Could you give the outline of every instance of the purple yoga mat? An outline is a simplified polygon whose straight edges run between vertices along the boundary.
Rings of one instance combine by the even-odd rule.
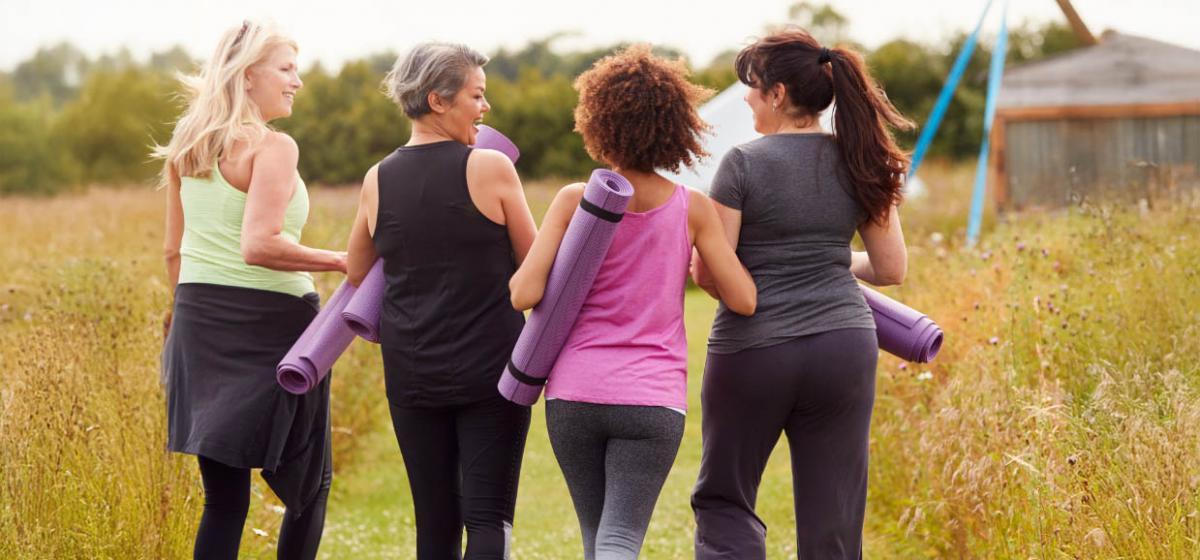
[[[520,152],[517,146],[510,140],[494,128],[482,124],[477,127],[477,134],[475,148],[490,149],[496,150],[501,152],[505,155],[515,164],[519,158]]]
[[[354,334],[342,319],[342,312],[357,290],[351,285],[344,281],[326,305],[318,314],[302,334],[277,367],[277,381],[281,387],[293,394],[303,394],[315,388],[328,373],[333,364],[347,348],[354,338]]]
[[[370,342],[379,343],[379,325],[382,301],[386,284],[382,268],[384,262],[380,259],[376,261],[341,314],[342,318],[346,321],[353,333]],[[479,125],[475,148],[498,150],[505,155],[514,163],[519,159],[520,152],[516,145],[498,131],[486,125]]]
[[[875,319],[878,339],[880,348],[906,361],[925,363],[931,361],[939,352],[943,339],[943,332],[937,324],[927,316],[879,292],[860,284],[862,290],[867,302],[871,308]]]
[[[356,292],[347,304],[341,314],[342,318],[353,333],[370,342],[379,343],[379,324],[382,300],[386,284],[382,269],[383,265],[383,259],[377,259],[369,272],[364,278]]]
[[[563,346],[605,257],[624,211],[633,192],[633,187],[623,176],[609,170],[599,169],[593,172],[584,192],[583,198],[572,216],[548,276],[543,297],[531,314],[515,345],[512,356],[498,383],[498,389],[502,396],[517,404],[530,406],[538,400],[546,380]]]

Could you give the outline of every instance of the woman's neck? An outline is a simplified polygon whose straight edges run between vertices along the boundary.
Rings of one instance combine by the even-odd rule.
[[[412,146],[447,141],[456,140],[440,124],[440,123],[426,119],[413,120],[410,138],[405,146]]]
[[[636,171],[614,167],[613,171],[623,176],[630,182],[634,189],[634,194],[626,210],[634,212],[644,212],[658,207],[665,203],[674,192],[676,184],[655,172]]]

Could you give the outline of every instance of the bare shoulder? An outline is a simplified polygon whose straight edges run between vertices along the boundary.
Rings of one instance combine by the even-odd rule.
[[[698,220],[704,221],[715,215],[715,210],[712,199],[705,193],[699,190],[687,186],[688,191],[689,201],[688,211],[689,219],[694,223]]]
[[[255,160],[264,157],[272,160],[289,161],[294,161],[298,160],[299,150],[298,145],[292,137],[285,133],[277,131],[269,131],[263,138],[255,151]]]
[[[569,203],[573,205],[578,204],[583,197],[586,187],[586,183],[578,182],[566,185],[560,189],[556,196],[556,200],[561,200],[565,203]]]
[[[515,167],[512,161],[499,151],[487,149],[473,149],[468,159],[468,172],[474,172],[486,177],[501,176],[507,175],[511,173],[515,173]]]

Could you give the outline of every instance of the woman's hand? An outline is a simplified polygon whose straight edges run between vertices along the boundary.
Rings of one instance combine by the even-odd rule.
[[[899,218],[898,207],[893,206],[890,210],[885,224],[881,225],[870,220],[859,227],[859,233],[865,246],[866,252],[852,252],[851,271],[856,278],[876,286],[898,285],[904,281],[907,269],[907,253]]]
[[[162,321],[163,332],[163,336],[164,344],[169,334],[170,328],[172,323],[173,315],[172,311],[169,308],[164,314]]]

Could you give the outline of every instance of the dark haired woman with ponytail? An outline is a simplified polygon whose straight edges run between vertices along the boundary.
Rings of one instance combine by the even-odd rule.
[[[710,188],[728,237],[758,286],[758,307],[753,317],[740,316],[721,305],[712,329],[702,391],[703,457],[692,503],[697,522],[696,559],[764,559],[766,526],[754,511],[759,480],[781,432],[787,435],[792,460],[798,558],[859,558],[867,487],[868,440],[878,350],[873,318],[855,279],[878,285],[900,284],[906,272],[906,251],[896,208],[909,159],[896,145],[889,129],[911,127],[871,79],[860,55],[848,49],[825,49],[803,30],[787,30],[762,39],[739,52],[735,65],[740,80],[751,87],[745,98],[753,111],[755,128],[765,136],[734,148],[724,158]],[[822,131],[817,117],[836,100],[835,135]],[[697,257],[692,273],[697,283],[711,292],[707,269]],[[852,252],[849,244],[857,231],[867,251]]]

